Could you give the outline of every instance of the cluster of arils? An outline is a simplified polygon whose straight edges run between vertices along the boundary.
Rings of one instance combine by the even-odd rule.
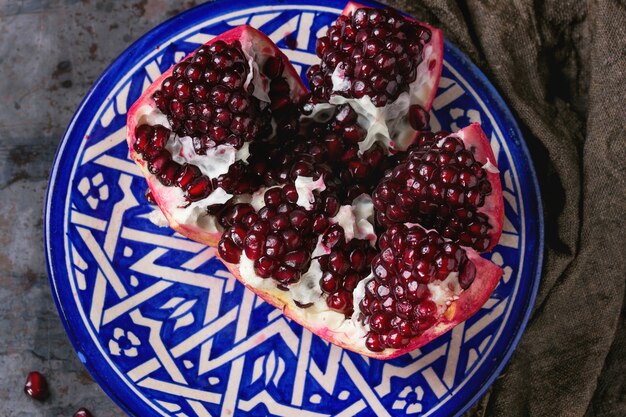
[[[401,93],[409,91],[409,86],[416,78],[418,66],[422,60],[424,44],[430,40],[431,32],[420,24],[406,19],[391,9],[378,9],[360,8],[349,16],[341,15],[329,28],[326,35],[317,39],[316,54],[322,60],[320,64],[312,65],[307,72],[313,102],[328,102],[331,93],[354,98],[369,96],[376,107],[381,107],[396,100]],[[334,85],[332,76],[339,72],[343,78],[341,86]]]
[[[206,198],[217,186],[232,194],[253,193],[261,185],[251,174],[246,162],[239,160],[230,166],[227,173],[211,178],[203,175],[198,167],[192,164],[182,164],[175,162],[167,146],[173,132],[179,137],[190,136],[195,155],[206,155],[208,151],[222,145],[241,149],[244,143],[279,135],[294,135],[299,129],[298,105],[291,98],[291,88],[283,75],[285,66],[282,56],[271,56],[266,59],[259,75],[268,85],[267,98],[269,102],[260,100],[254,93],[255,84],[250,81],[251,67],[239,41],[235,40],[230,43],[221,40],[202,46],[191,56],[174,66],[170,75],[163,80],[158,89],[151,96],[156,106],[167,118],[171,129],[158,125],[139,124],[135,129],[133,149],[147,161],[149,170],[163,185],[180,187],[189,201],[196,201]]]
[[[492,191],[486,172],[481,163],[477,162],[471,151],[465,148],[462,140],[445,132],[435,133],[422,133],[414,149],[410,150],[404,162],[398,165],[385,175],[372,194],[373,201],[378,212],[377,219],[380,224],[387,227],[397,223],[418,223],[426,228],[434,228],[441,232],[444,237],[481,251],[487,250],[491,243],[488,233],[490,228],[487,216],[477,211],[484,205],[485,199]]]
[[[348,204],[362,193],[371,194],[376,185],[387,169],[393,166],[395,158],[387,153],[381,144],[375,143],[362,153],[359,148],[359,144],[366,138],[367,131],[358,123],[358,115],[349,104],[338,105],[331,117],[326,122],[310,122],[306,127],[306,138],[314,143],[317,149],[321,149],[329,171],[341,186],[342,201]]]
[[[172,74],[163,81],[160,89],[153,94],[153,98],[158,108],[167,116],[172,128],[178,135],[192,137],[196,154],[206,154],[207,150],[222,144],[228,144],[238,149],[247,141],[251,141],[258,136],[260,131],[266,129],[270,116],[267,108],[253,95],[254,85],[246,82],[249,76],[250,66],[238,40],[228,44],[223,41],[218,41],[212,44],[200,47],[190,58],[177,64],[174,68]]]
[[[438,281],[445,281],[450,274],[457,274],[461,286],[465,289],[474,281],[476,271],[468,260],[465,251],[455,243],[446,241],[435,230],[427,232],[419,226],[394,225],[384,232],[379,241],[380,252],[374,258],[372,262],[373,279],[366,285],[365,297],[360,304],[364,322],[370,326],[370,332],[366,341],[368,348],[375,351],[386,347],[399,348],[407,345],[411,339],[432,326],[437,318],[437,306],[432,300],[428,284]]]
[[[320,287],[325,294],[328,306],[333,310],[344,313],[347,317],[353,314],[353,293],[357,285],[371,273],[371,264],[376,252],[368,240],[352,239],[346,242],[344,229],[335,223],[323,234],[322,243],[331,251],[319,258],[320,267],[323,273],[320,279]]]
[[[316,224],[314,215],[295,204],[298,197],[293,187],[287,186],[283,188],[277,187],[268,189],[264,195],[265,206],[256,212],[250,204],[239,204],[227,209],[220,219],[226,229],[218,246],[218,251],[226,262],[238,263],[243,253],[250,260],[254,262],[254,269],[257,275],[265,279],[273,278],[283,288],[298,281],[302,273],[308,270],[311,260],[311,255],[317,243],[315,232]]]
[[[137,127],[135,131],[135,140],[132,147],[146,161],[149,172],[157,177],[160,183],[166,186],[176,186],[181,188],[185,193],[186,198],[190,201],[197,201],[206,198],[213,190],[212,181],[199,170],[194,164],[179,164],[172,159],[172,155],[166,146],[170,138],[170,130],[160,125],[152,126],[145,124]]]

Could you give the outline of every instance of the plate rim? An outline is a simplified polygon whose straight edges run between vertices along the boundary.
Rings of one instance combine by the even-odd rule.
[[[543,205],[542,197],[535,166],[526,142],[512,111],[506,104],[499,92],[482,71],[459,47],[445,39],[444,48],[444,57],[446,49],[452,50],[463,64],[470,68],[470,72],[480,84],[480,91],[485,91],[495,99],[490,105],[497,107],[507,125],[518,139],[517,144],[521,151],[521,155],[527,160],[530,173],[530,185],[533,190],[537,205],[536,210],[537,214],[536,225],[538,236],[536,251],[536,260],[532,264],[533,270],[530,275],[534,278],[530,289],[527,306],[518,325],[518,329],[510,340],[500,361],[482,386],[470,400],[466,402],[465,406],[460,408],[455,417],[460,417],[479,400],[492,385],[508,364],[520,341],[525,332],[528,322],[533,311],[542,275],[545,240]],[[528,229],[533,225],[529,224]]]
[[[53,194],[59,175],[63,173],[60,163],[66,146],[70,143],[76,127],[90,122],[82,116],[87,106],[96,92],[115,79],[115,68],[126,66],[128,60],[147,43],[154,45],[156,40],[164,36],[171,37],[202,21],[206,13],[198,13],[200,9],[217,8],[221,11],[242,9],[251,4],[259,4],[254,1],[246,0],[231,3],[227,0],[220,0],[213,2],[203,3],[169,18],[148,31],[119,54],[101,73],[81,101],[64,132],[56,151],[45,196],[44,213],[44,230],[43,237],[45,249],[46,267],[54,301],[65,331],[79,359],[97,383],[122,410],[133,417],[139,410],[130,408],[131,403],[136,409],[145,406],[136,400],[136,395],[129,396],[129,404],[122,399],[130,392],[118,393],[107,381],[107,377],[101,374],[87,361],[82,344],[71,326],[71,320],[62,304],[55,277],[51,240],[53,234],[52,217]],[[512,136],[518,139],[515,144],[519,150],[519,155],[525,160],[530,178],[526,177],[528,188],[534,192],[536,219],[528,224],[527,229],[535,228],[537,233],[535,256],[529,276],[533,278],[528,294],[526,308],[520,316],[513,337],[509,338],[499,361],[488,374],[481,386],[464,404],[455,406],[454,416],[459,417],[475,404],[493,384],[504,368],[509,362],[525,331],[534,307],[541,279],[544,255],[545,237],[542,196],[533,159],[512,111],[507,105],[498,91],[481,70],[468,56],[446,38],[443,49],[449,51],[466,67],[473,80],[479,83],[477,94],[490,96],[490,107],[497,107],[500,123],[513,133],[504,136],[508,138]],[[287,2],[279,0],[270,0],[265,5],[303,4],[311,5],[309,0],[292,0]],[[375,7],[386,6],[375,1],[365,0],[358,3]],[[184,21],[186,25],[181,25],[181,30],[176,30],[175,25],[179,21]],[[192,18],[195,13],[199,14],[197,18]]]

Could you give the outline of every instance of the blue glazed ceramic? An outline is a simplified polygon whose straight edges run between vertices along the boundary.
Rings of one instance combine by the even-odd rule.
[[[506,271],[497,289],[479,313],[429,345],[392,361],[371,360],[329,344],[293,323],[239,284],[215,257],[215,251],[151,222],[153,208],[144,200],[145,181],[129,158],[125,138],[126,110],[160,73],[211,37],[245,22],[265,32],[282,48],[302,74],[316,59],[314,52],[315,38],[342,11],[343,0],[272,1],[261,7],[250,1],[226,1],[202,5],[161,25],[136,42],[106,70],[79,107],[58,150],[48,190],[45,225],[49,275],[59,313],[79,357],[107,393],[132,416],[200,416],[452,416],[461,414],[485,391],[506,364],[525,327],[540,278],[543,242],[541,209],[537,181],[527,149],[511,113],[486,78],[456,47],[446,42],[443,75],[431,117],[432,129],[456,130],[472,121],[480,121],[497,155],[504,191],[506,214],[502,241],[488,257]],[[290,32],[290,45],[296,49],[290,49],[283,36]]]

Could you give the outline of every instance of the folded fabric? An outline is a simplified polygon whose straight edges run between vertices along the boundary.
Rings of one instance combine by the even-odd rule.
[[[500,92],[518,119],[537,170],[544,202],[546,249],[542,282],[529,325],[511,361],[488,395],[470,415],[503,416],[626,416],[626,331],[624,305],[626,265],[626,116],[626,7],[623,2],[600,0],[592,2],[560,1],[533,2],[528,0],[506,2],[422,0],[418,3],[406,0],[386,2],[443,29],[447,37],[471,57]]]

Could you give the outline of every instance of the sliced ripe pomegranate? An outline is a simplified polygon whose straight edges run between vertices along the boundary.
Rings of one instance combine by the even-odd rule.
[[[211,245],[217,245],[221,232],[216,216],[208,214],[208,210],[214,213],[234,196],[255,191],[262,184],[252,181],[247,173],[250,143],[272,136],[286,135],[297,130],[299,115],[297,105],[306,92],[298,74],[274,43],[258,30],[248,26],[241,26],[216,37],[164,73],[149,87],[128,112],[127,137],[131,156],[140,167],[147,180],[152,196],[174,229],[195,240]]]
[[[146,176],[152,195],[174,228],[189,238],[215,246],[230,271],[246,286],[299,323],[330,342],[371,357],[392,358],[427,343],[475,313],[492,293],[503,271],[478,254],[495,246],[502,230],[502,192],[494,155],[479,125],[472,125],[454,134],[418,132],[414,108],[429,110],[439,76],[442,56],[440,31],[409,20],[390,10],[365,9],[351,4],[319,44],[322,64],[308,75],[326,71],[323,82],[349,82],[351,90],[336,90],[311,82],[313,92],[303,107],[309,114],[299,120],[298,105],[306,95],[293,69],[268,38],[247,26],[225,33],[164,74],[131,109],[128,126],[131,154]],[[362,51],[349,61],[361,67],[379,54],[375,40],[385,39],[394,55],[393,66],[382,59],[377,70],[389,71],[400,86],[384,95],[361,95],[355,86],[364,79],[338,72],[340,61],[329,55],[341,47],[345,56],[353,38]],[[199,96],[196,66],[209,61],[204,71],[211,94]],[[250,121],[245,130],[231,129],[224,142],[222,128],[245,113]],[[233,67],[252,74],[249,85],[228,84]],[[247,101],[226,107],[225,91]],[[211,127],[205,136],[200,114],[210,114]],[[212,67],[223,66],[216,87]],[[178,108],[180,100],[187,100],[184,112]],[[241,57],[252,58],[243,65]],[[218,175],[208,169],[221,169]]]
[[[307,74],[312,93],[304,108],[314,119],[323,121],[332,105],[348,104],[359,115],[359,122],[365,130],[365,137],[357,144],[361,155],[377,142],[381,142],[385,149],[405,150],[413,141],[417,131],[428,128],[428,113],[435,95],[441,72],[443,57],[443,37],[441,31],[426,24],[406,18],[393,9],[382,9],[368,8],[352,2],[347,5],[342,14],[328,29],[326,35],[317,40],[316,51],[322,63],[310,67]]]

